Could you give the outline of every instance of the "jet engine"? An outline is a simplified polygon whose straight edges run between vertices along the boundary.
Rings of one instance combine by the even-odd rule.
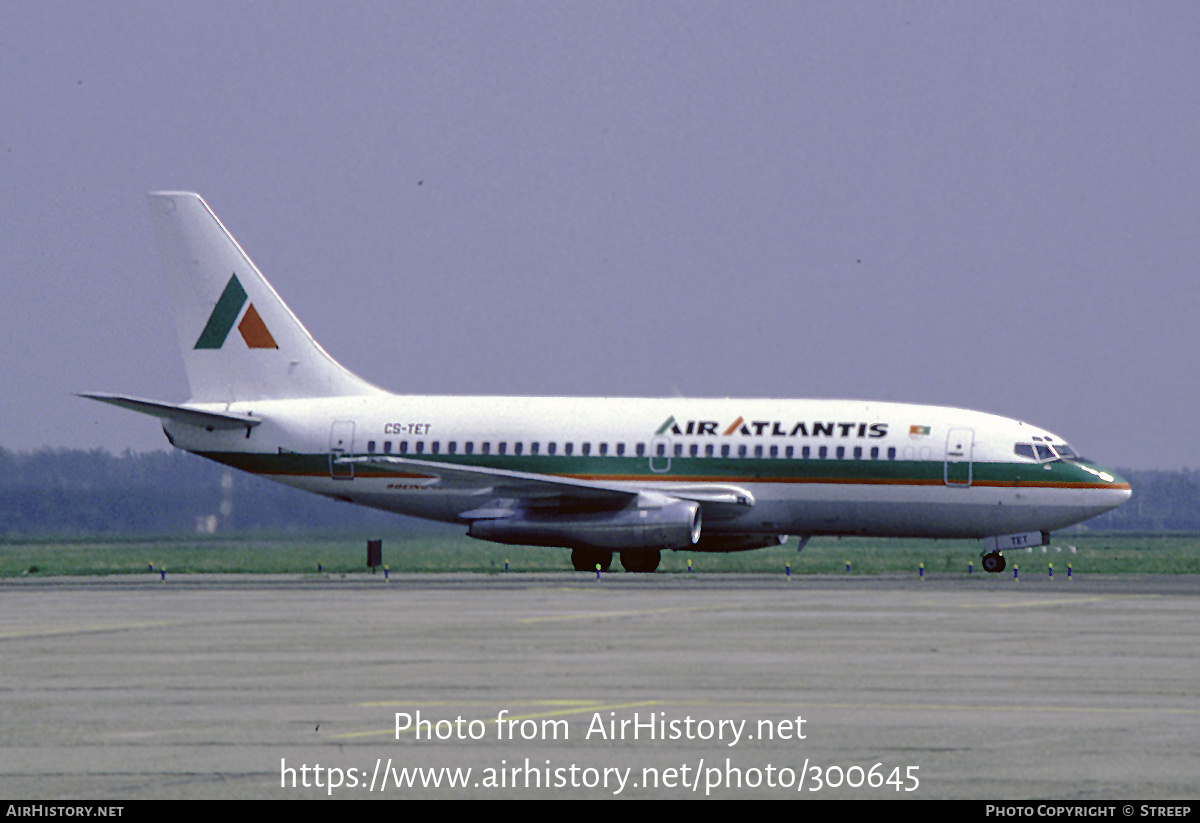
[[[701,515],[699,503],[669,498],[664,504],[651,506],[636,504],[623,509],[611,511],[566,513],[556,508],[541,510],[535,508],[515,510],[513,514],[504,518],[475,520],[470,524],[468,535],[477,539],[506,544],[621,550],[642,549],[653,550],[693,548],[701,538]]]

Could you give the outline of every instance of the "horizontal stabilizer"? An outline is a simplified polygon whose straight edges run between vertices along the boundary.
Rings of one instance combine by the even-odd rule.
[[[172,420],[188,425],[217,429],[238,429],[258,426],[262,419],[249,415],[237,415],[201,410],[164,402],[147,400],[120,395],[101,393],[81,393],[76,396],[95,400],[165,420]]]

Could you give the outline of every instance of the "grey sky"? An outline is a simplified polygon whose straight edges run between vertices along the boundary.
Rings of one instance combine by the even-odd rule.
[[[198,190],[314,335],[344,365],[385,388],[411,393],[849,397],[964,406],[1025,419],[1059,433],[1101,462],[1138,468],[1200,466],[1200,427],[1196,427],[1200,236],[1200,5],[1069,3],[55,3],[0,3],[0,341],[4,354],[0,447],[165,448],[154,421],[70,396],[73,391],[106,390],[177,401],[187,396],[145,205],[146,190]]]

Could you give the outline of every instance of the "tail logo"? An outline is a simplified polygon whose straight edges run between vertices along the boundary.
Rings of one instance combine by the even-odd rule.
[[[279,349],[277,344],[253,305],[249,303],[247,294],[234,272],[209,317],[205,327],[193,349],[221,349],[236,321],[239,331],[247,346],[253,349]]]

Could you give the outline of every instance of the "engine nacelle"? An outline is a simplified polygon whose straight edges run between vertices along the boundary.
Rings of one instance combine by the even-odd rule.
[[[493,542],[509,544],[616,550],[645,549],[657,550],[693,548],[701,538],[701,517],[699,504],[693,501],[673,500],[660,506],[648,507],[633,506],[616,511],[567,514],[552,509],[543,515],[535,509],[527,509],[505,518],[472,521],[468,533],[470,537]]]

